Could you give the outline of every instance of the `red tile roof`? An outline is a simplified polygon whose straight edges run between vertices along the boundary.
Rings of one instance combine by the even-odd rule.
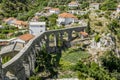
[[[76,5],[77,3],[78,2],[72,1],[68,4],[72,5]]]
[[[8,22],[10,20],[17,20],[15,18],[11,17],[9,18],[7,18],[3,19],[4,22]]]
[[[72,14],[68,13],[63,13],[58,15],[59,17],[68,18],[73,18],[77,19],[77,17]]]
[[[84,32],[80,32],[80,34],[84,36],[88,36],[88,33]]]
[[[13,23],[17,25],[24,25],[24,26],[28,25],[28,23],[23,21],[17,20]]]
[[[35,37],[34,35],[30,34],[25,34],[18,37],[18,38],[24,41],[28,41]]]
[[[50,7],[45,7],[44,9],[48,10],[52,8]]]
[[[59,8],[52,8],[49,10],[59,11]]]

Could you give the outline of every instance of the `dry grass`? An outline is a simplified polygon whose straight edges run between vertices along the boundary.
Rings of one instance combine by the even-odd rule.
[[[104,17],[104,16],[103,14],[101,18],[100,16],[95,14],[95,12],[91,12],[89,16],[91,21],[89,22],[91,22],[91,26],[92,30],[93,30],[100,33],[100,34],[105,33],[106,33],[110,30],[107,28],[107,26],[110,21],[110,20]],[[98,23],[100,23],[98,22],[102,23],[102,27],[101,25],[95,25]]]

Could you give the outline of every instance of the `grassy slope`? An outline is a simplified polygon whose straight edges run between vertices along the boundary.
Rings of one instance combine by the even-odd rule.
[[[62,55],[60,62],[59,74],[58,78],[73,78],[77,77],[77,72],[73,72],[72,69],[72,67],[81,59],[90,57],[89,56],[89,55],[86,51],[82,51],[79,49],[73,49],[72,48],[68,49],[68,50],[63,52]]]
[[[89,55],[87,52],[83,51],[82,51],[79,49],[73,49],[71,48],[67,51],[63,52],[62,57],[61,59],[65,61],[67,61],[73,63],[73,64],[79,61],[80,59],[88,57]]]

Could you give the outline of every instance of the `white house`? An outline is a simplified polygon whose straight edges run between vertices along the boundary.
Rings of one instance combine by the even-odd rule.
[[[92,3],[89,5],[89,9],[92,10],[99,10],[100,4],[98,3]]]
[[[41,33],[41,32],[45,32],[46,28],[46,23],[44,22],[30,22],[29,25],[29,33],[35,35],[37,35]]]
[[[12,41],[10,42],[16,42],[20,43],[25,44],[30,40],[35,37],[34,35],[30,34],[26,34],[19,36],[19,37]]]
[[[119,6],[118,4],[116,12],[117,11],[119,14],[120,10],[120,4]]]
[[[58,25],[65,25],[70,24],[76,22],[78,22],[78,18],[72,14],[68,13],[63,13],[58,15],[58,20],[57,18]]]
[[[52,8],[48,10],[50,11],[49,12],[52,14],[59,14],[60,13],[60,9],[58,8]]]
[[[77,2],[73,1],[71,1],[68,5],[68,7],[78,7],[79,5]]]

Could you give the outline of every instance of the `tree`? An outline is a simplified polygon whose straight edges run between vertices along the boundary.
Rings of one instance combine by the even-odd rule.
[[[112,10],[116,8],[116,1],[114,0],[105,0],[101,6],[101,10],[105,10],[103,11],[108,10]]]
[[[88,63],[84,64],[84,62],[80,61],[72,68],[76,71],[79,71],[78,76],[78,78],[84,80],[85,79],[86,80],[88,78],[92,78],[96,80],[117,80],[113,77],[111,77],[107,71],[108,70],[106,70],[102,67],[101,67],[97,64],[93,62]]]
[[[2,0],[2,3],[0,0],[1,3],[0,4],[2,5],[0,9],[2,9],[1,15],[2,13],[3,17],[17,17],[22,20],[27,20],[31,18],[33,15],[34,17],[34,15],[37,11],[42,9],[44,5],[45,7],[47,5],[47,1],[45,0]],[[17,15],[21,13],[23,15]]]
[[[112,20],[110,24],[107,26],[108,28],[111,32],[112,33],[117,34],[116,28],[119,28],[120,24],[119,26],[119,21],[117,20]]]
[[[85,30],[89,35],[91,32],[90,23],[89,21],[88,24]]]
[[[97,42],[101,41],[100,40],[100,36],[97,34],[96,36],[95,34],[94,40]]]
[[[108,51],[104,54],[107,54],[101,58],[101,59],[103,63],[102,65],[108,69],[110,71],[108,72],[112,72],[115,71],[120,72],[120,58],[117,57],[114,52],[110,51]]]
[[[49,23],[48,21],[48,26],[51,27],[55,26],[56,24],[57,15],[55,14],[52,15],[48,17]]]
[[[89,5],[89,3],[87,2],[83,2],[81,6],[82,9],[84,9],[88,7]]]
[[[32,76],[28,79],[31,80],[41,80],[43,79],[37,76]]]

